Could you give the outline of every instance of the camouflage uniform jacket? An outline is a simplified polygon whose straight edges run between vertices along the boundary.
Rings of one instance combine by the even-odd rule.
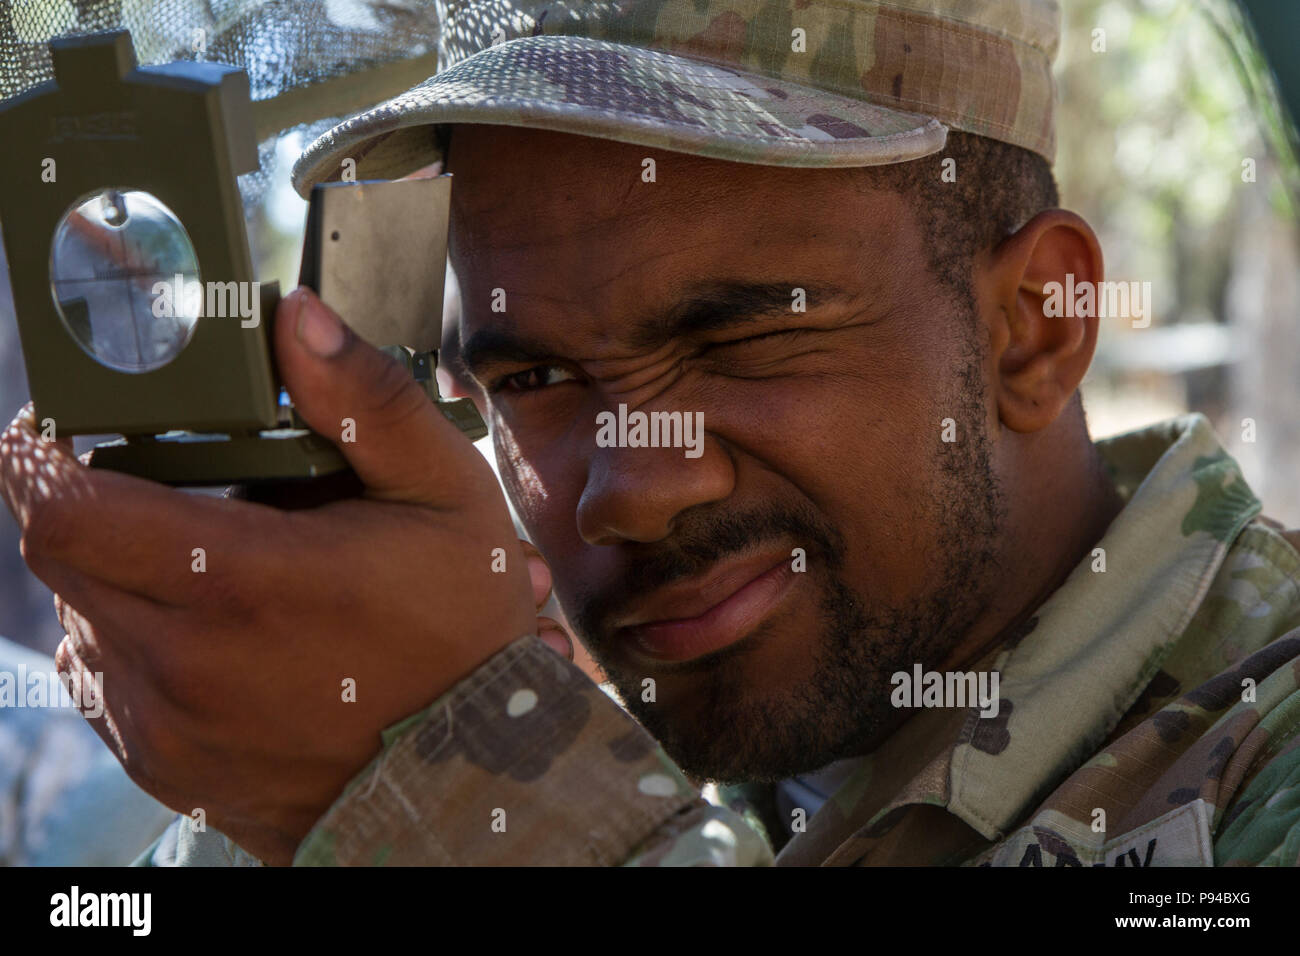
[[[770,786],[724,790],[717,806],[707,802],[646,733],[587,677],[532,636],[515,641],[423,711],[385,732],[383,752],[346,789],[299,847],[295,864],[383,864],[814,865],[947,864],[1064,866],[1283,865],[1300,863],[1300,555],[1277,524],[1259,517],[1260,504],[1202,416],[1191,415],[1097,443],[1125,505],[1091,554],[1015,634],[980,663],[1000,673],[1000,712],[984,719],[977,708],[922,708],[854,769],[804,827],[773,817]]]

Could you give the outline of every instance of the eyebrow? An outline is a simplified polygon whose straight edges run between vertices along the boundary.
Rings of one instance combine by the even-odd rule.
[[[828,284],[811,285],[806,282],[769,282],[711,281],[696,286],[667,312],[639,319],[619,335],[635,350],[650,350],[673,339],[736,327],[760,319],[793,314],[794,290],[801,287],[805,293],[805,308],[810,311],[848,300],[848,292]],[[462,346],[460,358],[465,368],[476,377],[493,365],[512,363],[540,363],[561,358],[552,346],[540,339],[521,334],[507,326],[478,330]]]

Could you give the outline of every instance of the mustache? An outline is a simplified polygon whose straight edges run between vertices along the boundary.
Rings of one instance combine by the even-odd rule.
[[[773,541],[786,540],[805,551],[809,564],[836,573],[843,563],[845,548],[841,533],[815,513],[810,506],[769,503],[758,508],[726,513],[718,511],[688,511],[679,515],[671,538],[659,543],[622,545],[624,570],[617,580],[598,590],[580,592],[571,622],[587,641],[597,643],[610,636],[609,622],[636,597],[681,580],[699,575],[729,557],[745,554]]]

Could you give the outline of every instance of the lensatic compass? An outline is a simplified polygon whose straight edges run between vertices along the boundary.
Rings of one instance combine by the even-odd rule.
[[[295,413],[276,372],[270,332],[279,295],[277,284],[255,281],[236,176],[258,168],[246,73],[230,66],[194,61],[139,68],[127,31],[51,41],[55,79],[0,105],[0,211],[19,331],[38,422],[52,420],[58,435],[120,434],[122,439],[95,446],[90,464],[177,485],[211,485],[320,477],[348,470],[345,460],[333,443],[307,429]],[[325,185],[312,194],[301,276],[365,340],[403,361],[448,418],[473,440],[487,431],[470,401],[440,399],[434,373],[440,336],[451,176],[430,179]]]

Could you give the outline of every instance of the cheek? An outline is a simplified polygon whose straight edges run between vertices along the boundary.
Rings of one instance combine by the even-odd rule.
[[[849,346],[827,361],[808,360],[781,377],[746,379],[687,373],[663,399],[670,405],[703,412],[706,431],[724,446],[705,453],[732,455],[738,478],[732,501],[715,503],[722,508],[750,509],[768,502],[804,502],[844,540],[845,581],[869,600],[893,603],[915,592],[935,549],[934,448],[946,413],[935,395],[935,372],[917,355],[896,355],[884,362],[879,350]],[[577,532],[576,513],[584,489],[594,436],[573,428],[515,429],[507,418],[492,411],[493,441],[503,485],[532,542],[550,559],[561,599],[568,583],[563,568],[578,568],[590,557]]]
[[[583,474],[578,460],[570,443],[530,437],[526,432],[516,431],[493,412],[491,416],[493,445],[502,486],[530,541],[545,554],[556,572],[555,565],[577,545],[576,508],[582,489]]]
[[[494,415],[492,421],[493,444],[502,484],[529,541],[541,551],[551,570],[554,597],[566,615],[581,603],[576,600],[578,589],[587,577],[583,542],[577,532],[576,507],[583,488],[583,474],[574,470],[574,456],[564,454],[571,446],[566,443],[539,443],[534,448]]]
[[[751,474],[748,494],[743,476],[739,487],[748,507],[770,494],[778,501],[791,495],[807,500],[816,514],[839,534],[844,548],[843,580],[867,601],[896,604],[915,594],[935,556],[934,450],[940,434],[941,409],[929,391],[880,370],[838,368],[821,374],[787,378],[780,381],[728,383],[726,405],[714,404],[712,421],[741,458],[741,474]]]
[[[547,496],[546,487],[541,477],[512,432],[493,411],[491,434],[499,475],[510,502],[519,518],[530,531],[536,526],[541,507]]]

